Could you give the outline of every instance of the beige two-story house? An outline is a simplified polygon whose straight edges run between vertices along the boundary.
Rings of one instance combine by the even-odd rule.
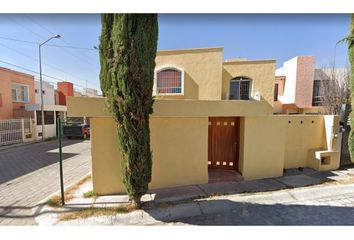
[[[338,169],[339,162],[340,136],[337,116],[309,115],[273,115],[275,76],[275,60],[251,60],[241,59],[223,60],[223,48],[206,48],[201,49],[166,50],[157,52],[153,95],[155,96],[154,111],[150,118],[151,144],[153,155],[152,181],[149,188],[157,188],[206,183],[210,181],[210,172],[215,171],[235,172],[245,179],[255,179],[282,176],[284,168],[311,167],[318,170]],[[83,98],[76,97],[68,99],[68,117],[91,116],[92,158],[92,174],[94,191],[100,194],[119,193],[124,192],[120,168],[121,154],[117,144],[117,135],[114,121],[109,112],[105,109],[104,98]]]

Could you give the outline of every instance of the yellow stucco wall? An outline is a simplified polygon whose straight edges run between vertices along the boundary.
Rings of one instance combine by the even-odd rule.
[[[327,171],[335,169],[338,169],[340,165],[340,156],[338,151],[325,151],[327,150],[322,151],[314,150],[310,150],[309,153],[308,163],[308,167],[310,167],[319,171]],[[321,160],[325,158],[326,159],[323,164]]]
[[[153,108],[154,112],[151,116],[156,117],[197,117],[220,116],[257,116],[272,115],[272,107],[270,107],[266,101],[249,101],[243,100],[237,101],[227,100],[229,101],[195,100],[183,100],[161,99],[156,99]],[[105,108],[105,99],[103,98],[67,97],[68,106],[67,107],[68,115],[75,117],[110,117],[111,115]]]
[[[160,95],[156,97],[161,98],[186,99],[215,100],[221,100],[221,89],[222,67],[222,48],[206,48],[204,49],[171,50],[157,52],[156,61],[156,69],[164,67],[170,67],[172,66],[180,68],[184,70],[184,96],[179,96],[174,95],[172,96]]]
[[[314,150],[309,151],[308,160],[308,165],[313,168],[320,171],[326,171],[336,169],[338,169],[340,165],[340,157],[341,145],[342,133],[339,132],[339,116],[326,115],[323,120],[324,122],[325,133],[324,134],[324,150],[312,149]]]
[[[311,149],[326,149],[325,138],[325,130],[323,116],[300,115],[298,116],[285,116],[278,116],[279,119],[283,119],[285,123],[284,133],[286,134],[284,165],[285,169],[291,168],[304,167],[308,166],[307,160],[308,156],[308,151]]]
[[[232,78],[240,76],[247,77],[252,79],[252,97],[254,97],[255,93],[259,92],[262,100],[263,98],[269,105],[273,107],[274,95],[275,71],[275,64],[276,64],[274,60],[261,60],[259,61],[232,61],[223,63],[222,80],[222,99],[226,99],[226,97],[229,92],[229,85]]]
[[[121,158],[121,154],[118,148],[118,139],[115,128],[115,124],[113,118],[90,118],[91,136],[91,144],[92,168],[93,190],[100,194],[105,194],[120,193],[126,191],[122,182],[121,166],[120,164]]]
[[[152,177],[151,188],[156,188],[177,186],[208,182],[208,167],[207,163],[208,155],[208,118],[156,118],[152,117],[150,126],[151,130],[151,145],[153,153],[153,173]]]
[[[208,182],[207,165],[208,143],[208,118],[151,118],[150,122],[151,136],[151,145],[153,156],[152,181],[149,186],[152,189],[157,188],[177,186]],[[92,144],[92,174],[94,191],[100,194],[123,193],[125,190],[122,181],[122,177],[120,167],[121,153],[118,147],[117,136],[115,128],[115,124],[112,118],[92,118],[91,121],[92,134],[91,138]]]
[[[283,174],[283,169],[303,167],[311,167],[321,171],[335,169],[339,167],[339,156],[340,136],[333,138],[339,130],[338,121],[338,116],[308,115],[277,115],[273,116],[253,117],[246,117],[241,120],[241,131],[240,142],[241,146],[240,155],[240,171],[245,179],[256,179],[280,176]],[[319,156],[330,156],[330,164],[324,165],[320,163]]]
[[[340,144],[339,137],[335,137],[339,129],[337,116],[305,115],[269,115],[267,110],[263,115],[255,112],[257,108],[250,107],[263,102],[237,101],[221,101],[157,100],[154,106],[155,112],[150,119],[151,139],[151,146],[153,154],[153,164],[151,188],[158,188],[203,183],[208,181],[207,161],[208,157],[208,117],[216,116],[240,116],[240,135],[239,170],[246,180],[282,176],[284,168],[305,167],[313,167],[319,170],[335,169],[339,162],[339,152]],[[120,164],[121,155],[118,146],[114,120],[104,110],[103,99],[95,98],[68,98],[68,116],[83,116],[86,111],[91,118],[92,140],[92,165],[94,190],[101,194],[118,193],[125,192],[121,181]],[[321,156],[331,156],[331,165],[321,166]],[[251,103],[249,109],[242,112],[239,111]],[[92,105],[99,109],[92,110]]]
[[[285,123],[279,119],[273,116],[263,117],[245,117],[243,125],[244,125],[243,134],[241,142],[241,148],[243,144],[243,155],[240,159],[240,164],[242,175],[246,180],[257,179],[272,177],[282,176],[284,165],[284,155],[285,135],[283,131]]]

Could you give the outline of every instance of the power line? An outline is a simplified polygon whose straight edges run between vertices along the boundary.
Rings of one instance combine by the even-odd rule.
[[[88,50],[98,52],[97,49],[94,48],[94,46],[91,48],[86,47],[82,47],[66,45],[48,44],[44,45],[47,46],[62,48],[67,48],[83,50]],[[12,41],[21,42],[30,44],[35,45],[39,45],[39,42],[35,42],[24,40],[13,38],[11,38],[0,36],[0,40],[1,39]]]
[[[10,47],[5,45],[1,43],[0,42],[0,46],[4,46],[3,47],[13,51],[28,58],[37,62],[38,62],[38,59],[28,55],[22,52]]]
[[[39,72],[23,67],[18,65],[1,60],[0,61],[0,62],[5,64],[8,65],[15,67],[19,69],[39,75]],[[64,82],[67,81],[56,77],[45,74],[42,73],[42,75],[48,78],[54,79],[58,81]],[[84,86],[77,84],[73,83],[74,86],[78,86],[82,88],[86,88]],[[49,82],[51,80],[44,79]],[[36,79],[38,79],[37,77]],[[97,90],[96,88],[95,90]]]
[[[65,48],[69,48],[83,50],[88,50],[97,52],[96,48],[95,50],[94,47],[90,48],[80,47],[65,45],[48,44],[45,45],[48,46],[54,47]]]
[[[30,29],[31,28],[27,28],[25,27],[14,18],[12,18],[17,25],[18,25],[27,31],[31,32],[33,34],[43,40],[44,39],[46,38],[42,36],[43,35],[38,34]]]
[[[66,49],[64,48],[63,50],[69,55],[70,55],[76,58],[81,62],[85,62],[91,66],[94,63],[92,63],[87,60],[87,56],[83,58],[80,57],[75,54],[71,53]],[[46,39],[43,36],[33,31],[29,28],[24,27],[23,25],[16,20],[14,22],[24,29],[30,32],[36,36],[42,39]],[[26,18],[28,19],[48,32],[52,34],[54,34],[53,32],[45,28],[27,17]],[[61,40],[63,39],[58,39]],[[13,19],[14,21],[14,18]]]
[[[23,16],[32,22],[46,31],[51,34],[58,34],[56,33],[55,33],[49,29],[47,28],[35,21],[31,18],[28,16]],[[82,58],[79,56],[74,54],[70,54],[75,57],[82,61],[84,61],[89,64],[93,64],[94,63],[90,62],[87,60],[88,56],[87,56],[83,54],[82,53],[83,58]],[[67,44],[70,44],[64,40],[65,39],[60,38],[59,41],[61,41]],[[67,50],[66,52],[68,52]]]
[[[93,63],[87,60],[88,56],[83,54],[82,53],[83,58],[75,54],[68,51],[67,49],[72,49],[72,50],[76,49],[85,50],[89,50],[94,51],[95,49],[71,46],[67,45],[59,45],[49,44],[46,46],[58,47],[63,48],[63,51],[72,56],[80,60],[80,63],[85,62],[91,66],[96,63]],[[27,31],[31,32],[34,35],[40,38],[40,39],[44,39],[45,37],[44,36],[33,31],[29,28],[24,27],[20,22],[13,18],[14,22],[21,27]],[[32,22],[51,34],[55,33],[53,32],[47,28],[36,22],[30,18],[26,16],[23,17],[25,17]],[[36,44],[40,44],[38,43],[32,42],[13,38],[3,37],[2,38],[2,39],[16,41],[25,43]],[[68,44],[65,40],[61,39],[58,39],[61,41]],[[89,80],[85,80],[87,86],[88,81]],[[45,76],[44,74],[41,75]],[[58,80],[61,81],[63,80]]]
[[[53,65],[46,63],[42,64],[56,70],[73,77],[76,79],[86,83],[87,85],[88,80],[80,78],[61,69],[53,66]],[[40,62],[39,61],[38,59],[23,53],[17,50],[0,43],[0,46],[2,46],[17,53],[30,59],[36,62]]]
[[[36,42],[26,41],[28,40],[23,40],[12,38],[11,38],[0,36],[0,40],[1,39],[12,41],[20,42],[32,44],[40,44]]]

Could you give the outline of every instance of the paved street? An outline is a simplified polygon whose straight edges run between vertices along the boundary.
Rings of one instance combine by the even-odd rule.
[[[354,225],[354,184],[339,184],[320,185],[302,188],[289,189],[267,192],[236,194],[199,199],[195,201],[189,201],[141,210],[136,211],[126,214],[120,214],[79,219],[68,221],[53,222],[53,216],[47,216],[41,215],[40,225],[62,225],[66,226],[81,225],[190,225],[297,225]]]
[[[34,225],[35,223],[32,213],[32,209],[37,203],[60,189],[59,180],[59,172],[58,155],[57,142],[54,140],[43,143],[37,143],[0,150],[0,225]],[[64,174],[64,183],[66,186],[76,182],[88,174],[91,170],[90,141],[74,140],[65,140],[63,142]]]
[[[239,203],[226,200],[219,200],[219,202],[209,202],[209,208],[221,204],[231,205],[231,211],[202,215],[178,220],[169,224],[176,225],[183,225],[187,224],[196,225],[354,225],[354,193],[347,194],[307,201],[295,201],[290,204],[274,204],[270,205],[266,204],[242,203]]]
[[[322,189],[317,187],[313,188],[297,189],[283,191],[279,191],[265,194],[261,193],[252,195],[249,197],[230,196],[220,199],[198,201],[199,213],[192,217],[183,218],[165,223],[168,225],[261,225],[354,225],[354,185],[352,184],[347,186],[343,185],[328,187]]]

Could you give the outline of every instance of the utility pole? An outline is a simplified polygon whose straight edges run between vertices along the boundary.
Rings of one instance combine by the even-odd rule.
[[[44,126],[45,124],[44,119],[45,121],[44,115],[44,111],[43,94],[43,89],[42,76],[42,72],[41,55],[41,47],[46,43],[55,38],[59,38],[62,36],[58,35],[56,35],[52,37],[40,44],[39,45],[39,61],[40,79],[40,94],[41,104],[40,103],[41,110],[41,121],[42,137],[42,141],[46,140],[45,139],[45,128]]]

